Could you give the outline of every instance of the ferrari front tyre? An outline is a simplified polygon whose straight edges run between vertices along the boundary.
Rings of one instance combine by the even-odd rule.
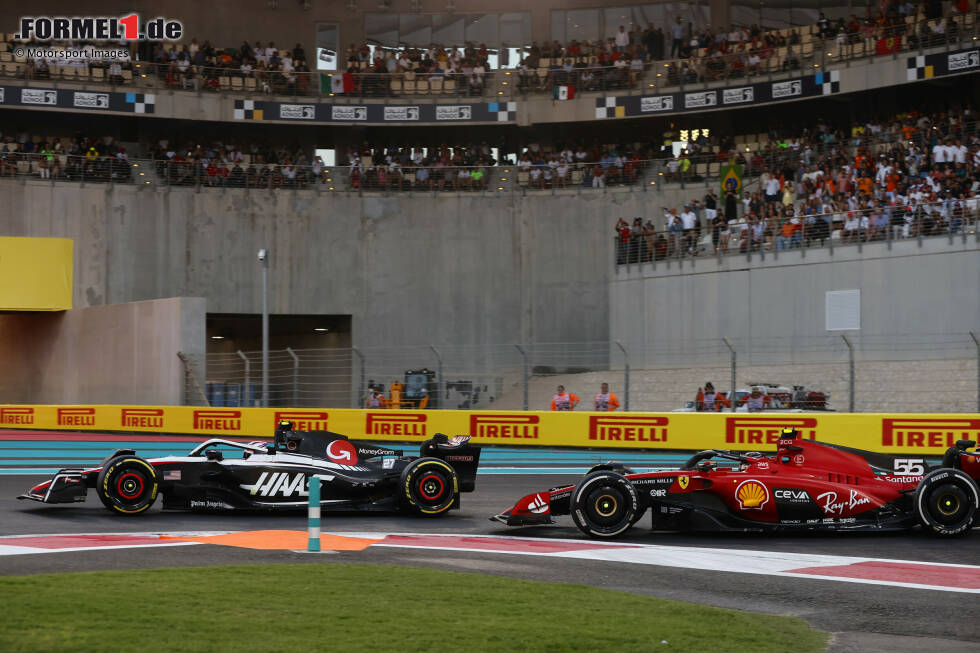
[[[571,498],[571,512],[574,522],[578,528],[589,536],[601,538],[612,538],[625,533],[635,523],[639,509],[637,493],[631,483],[623,475],[610,471],[597,471],[586,476],[576,487]]]
[[[941,468],[928,473],[919,484],[915,494],[914,505],[916,514],[924,528],[939,536],[949,536],[962,535],[970,530],[980,504],[980,492],[972,478],[963,471],[952,468]]]
[[[108,461],[99,474],[96,489],[100,500],[109,510],[120,514],[133,515],[144,512],[152,506],[158,494],[158,481],[155,469],[143,459],[135,456],[119,456]]]
[[[402,502],[408,507],[424,515],[436,515],[444,513],[452,507],[458,495],[458,480],[454,468],[439,458],[420,458],[411,462],[402,472],[400,477],[399,490]]]

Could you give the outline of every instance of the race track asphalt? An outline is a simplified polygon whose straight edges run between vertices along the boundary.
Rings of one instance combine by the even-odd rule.
[[[980,595],[815,579],[756,575],[612,562],[457,551],[371,547],[364,550],[317,554],[258,550],[206,544],[193,546],[63,552],[0,557],[0,576],[87,570],[154,568],[257,563],[368,563],[415,566],[475,572],[535,580],[586,584],[610,589],[722,607],[801,617],[818,629],[834,633],[830,651],[837,653],[856,651],[980,651]],[[0,535],[205,531],[236,531],[266,529],[305,530],[305,515],[214,515],[164,512],[157,507],[135,518],[110,515],[92,495],[85,504],[50,506],[15,500],[15,496],[46,477],[36,476],[0,476]],[[961,538],[940,540],[920,533],[888,533],[786,536],[656,533],[637,527],[622,542],[720,549],[798,552],[943,563],[975,564],[980,550],[980,528]],[[323,515],[324,532],[452,533],[470,535],[516,535],[546,538],[585,539],[568,517],[560,517],[558,526],[512,529],[487,520],[527,493],[574,481],[580,476],[495,474],[479,476],[476,493],[464,495],[461,509],[441,518],[429,519],[403,515]]]

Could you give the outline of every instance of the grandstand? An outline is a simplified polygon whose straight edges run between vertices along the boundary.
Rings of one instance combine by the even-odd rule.
[[[812,3],[790,9],[730,1],[533,7],[505,1],[489,13],[472,1],[457,0],[451,13],[417,3],[258,3],[253,8],[218,0],[206,8],[177,0],[165,10],[185,27],[181,40],[131,43],[19,41],[13,7],[0,8],[0,235],[74,238],[74,316],[3,314],[0,332],[11,336],[0,353],[11,372],[0,385],[7,402],[118,402],[256,405],[263,372],[269,373],[272,406],[360,406],[371,385],[388,385],[423,365],[438,372],[439,407],[542,408],[558,382],[585,396],[608,380],[632,410],[680,409],[709,378],[742,386],[761,380],[825,389],[837,411],[976,410],[980,323],[980,133],[977,128],[978,20],[974,3],[891,3],[854,15],[848,4]],[[263,267],[254,255],[269,249],[270,355],[262,370]],[[61,365],[38,368],[53,352],[94,370],[89,378],[60,379]],[[138,367],[124,341],[143,350]],[[147,326],[150,319],[178,328],[171,332]],[[98,343],[82,355],[80,341]]]

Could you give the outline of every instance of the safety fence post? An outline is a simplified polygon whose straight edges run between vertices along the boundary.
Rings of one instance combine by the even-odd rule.
[[[730,409],[733,413],[736,411],[736,402],[735,397],[737,361],[736,351],[732,343],[727,337],[723,337],[723,340],[730,352],[730,388],[728,398],[730,405]]]
[[[366,397],[365,378],[365,356],[355,347],[351,348],[353,354],[357,356],[359,365],[359,375],[360,377],[358,394],[353,403],[353,407],[357,408],[362,406],[362,400]]]
[[[977,348],[977,409],[980,413],[980,339],[975,332],[971,331],[969,333]]]
[[[299,381],[299,369],[300,363],[298,355],[288,346],[286,350],[293,360],[293,381],[292,404],[293,407],[299,407],[299,391],[298,387]]]
[[[515,343],[515,346],[522,356],[523,360],[523,410],[527,411],[529,408],[529,371],[527,354],[521,345]]]
[[[621,342],[615,340],[615,343],[623,353],[624,359],[624,411],[628,412],[630,409],[630,372],[629,355],[627,350]]]
[[[239,395],[239,406],[250,406],[249,400],[250,396],[250,362],[245,354],[241,350],[237,350],[236,353],[244,362],[244,385],[243,390]]]
[[[429,345],[429,349],[433,352],[437,359],[437,370],[438,378],[436,386],[437,395],[436,400],[436,407],[440,406],[444,393],[443,389],[445,389],[443,373],[443,360],[440,353],[436,347],[432,345]]]
[[[848,348],[849,362],[849,412],[855,412],[855,377],[854,352],[852,344],[846,336],[847,335],[840,335]]]
[[[321,516],[320,498],[321,482],[321,476],[317,475],[313,475],[309,477],[308,492],[308,552],[319,552],[321,549],[320,537],[321,525],[320,515]]]

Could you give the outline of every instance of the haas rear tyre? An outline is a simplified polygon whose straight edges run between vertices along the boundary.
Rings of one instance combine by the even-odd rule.
[[[402,472],[399,485],[402,502],[408,507],[424,515],[437,515],[448,511],[453,505],[458,494],[458,478],[452,467],[441,459],[433,458],[420,458],[410,463]]]
[[[976,484],[969,475],[960,470],[951,468],[941,468],[928,473],[920,483],[915,494],[915,511],[924,528],[939,536],[952,536],[964,534],[971,528],[980,502],[980,494]]]
[[[601,538],[610,538],[623,534],[635,523],[639,510],[637,494],[631,483],[623,476],[612,471],[597,471],[586,476],[575,489],[571,498],[571,513],[576,526],[589,536]]]
[[[144,512],[152,506],[158,494],[158,481],[155,469],[143,459],[135,456],[119,456],[108,461],[99,474],[96,490],[101,501],[109,510],[120,514],[133,515]]]

